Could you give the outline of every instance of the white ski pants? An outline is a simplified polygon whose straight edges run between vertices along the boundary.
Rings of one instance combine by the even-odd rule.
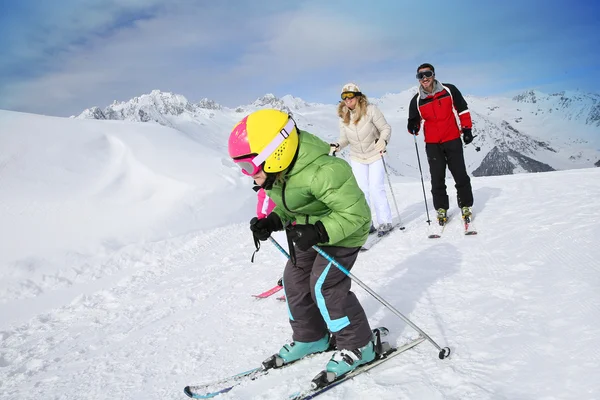
[[[385,169],[383,163],[383,158],[369,164],[364,164],[351,160],[351,166],[356,179],[359,186],[364,193],[370,208],[375,211],[377,223],[380,225],[386,223],[392,223],[392,216],[385,189]]]

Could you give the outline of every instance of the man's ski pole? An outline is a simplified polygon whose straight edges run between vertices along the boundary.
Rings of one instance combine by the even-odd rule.
[[[341,271],[365,290],[402,320],[418,332],[433,345],[439,350],[438,358],[443,359],[449,356],[451,351],[449,347],[442,348],[422,330],[396,309],[390,304],[361,281],[329,255],[319,247],[315,245],[313,247],[319,254],[337,267]]]
[[[415,134],[413,134],[418,162],[423,191],[425,205],[427,216],[427,220],[426,222],[430,225],[431,221],[429,217],[427,202],[426,197],[422,171],[421,166],[419,154],[418,147]]]

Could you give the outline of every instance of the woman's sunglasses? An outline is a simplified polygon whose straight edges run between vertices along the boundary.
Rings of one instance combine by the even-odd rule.
[[[430,70],[425,70],[427,71],[419,72],[416,74],[416,78],[419,80],[421,80],[425,78],[431,78],[434,74],[434,72]]]
[[[345,92],[341,94],[341,96],[342,100],[351,99],[355,97],[360,95],[360,93],[356,92]]]

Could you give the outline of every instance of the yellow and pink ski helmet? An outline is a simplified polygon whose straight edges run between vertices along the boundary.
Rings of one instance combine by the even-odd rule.
[[[261,109],[250,114],[241,120],[233,129],[229,137],[228,148],[230,157],[235,160],[253,156],[252,161],[258,168],[264,161],[263,170],[268,173],[278,173],[289,167],[296,153],[298,146],[298,132],[293,119],[285,112],[274,109]]]

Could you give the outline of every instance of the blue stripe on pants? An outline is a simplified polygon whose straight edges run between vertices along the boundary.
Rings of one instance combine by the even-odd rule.
[[[328,327],[331,332],[337,332],[351,324],[348,317],[343,317],[332,321],[327,308],[325,302],[322,292],[322,287],[329,271],[332,265],[330,262],[318,279],[315,285],[315,296],[317,301],[317,305]]]
[[[291,312],[289,305],[289,303],[287,300],[287,295],[285,289],[285,281],[282,280],[282,282],[284,294],[286,298],[286,305],[288,313],[289,319],[292,321],[294,321],[294,319]]]

